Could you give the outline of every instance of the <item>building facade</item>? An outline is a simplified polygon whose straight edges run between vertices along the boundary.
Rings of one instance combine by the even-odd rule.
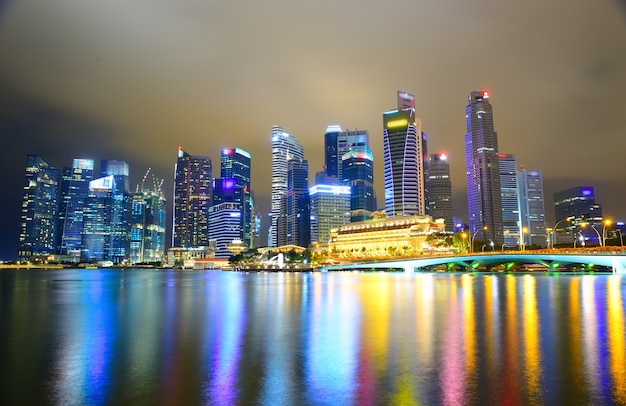
[[[166,200],[160,188],[156,188],[156,190],[143,190],[132,195],[131,221],[130,244],[130,262],[134,264],[141,263],[160,263],[164,261],[165,249]]]
[[[351,187],[350,209],[352,222],[367,220],[376,209],[377,211],[374,187],[373,155],[368,144],[365,144],[352,146],[342,157],[342,184]]]
[[[487,91],[474,91],[469,94],[466,110],[466,122],[465,147],[467,190],[468,196],[469,231],[471,235],[477,234],[477,238],[493,240],[496,244],[503,244],[502,208],[497,134],[494,128],[492,108]]]
[[[273,126],[272,131],[272,172],[270,225],[268,235],[268,246],[275,247],[279,245],[278,242],[279,231],[278,222],[280,218],[286,216],[287,205],[286,201],[288,189],[288,161],[304,159],[304,151],[302,145],[289,133],[279,126]]]
[[[589,186],[580,186],[572,188],[554,193],[554,203],[555,221],[559,222],[562,221],[562,227],[555,231],[557,236],[556,241],[559,243],[569,243],[582,237],[583,241],[588,241],[600,244],[603,218],[602,209],[601,205],[595,202],[595,197],[594,188]],[[567,219],[571,221],[563,221]]]
[[[193,247],[208,246],[208,210],[212,203],[212,163],[210,158],[206,156],[192,156],[179,147],[177,163],[175,167],[172,245],[174,247]]]
[[[94,174],[94,160],[90,159],[74,159],[71,167],[64,167],[62,173],[60,201],[57,228],[57,252],[74,262],[79,262],[82,242],[84,207],[89,194],[89,186]]]
[[[426,149],[426,137],[421,130],[421,125],[415,116],[414,96],[404,92],[398,92],[399,105],[397,109],[383,113],[383,131],[385,203],[385,210],[388,217],[422,215],[426,214],[426,186],[425,181],[427,171],[425,165]],[[400,102],[413,99],[412,101],[402,103]]]
[[[38,257],[42,258],[56,252],[56,234],[60,171],[52,166],[42,158],[36,155],[28,155],[26,164],[24,190],[21,214],[21,227],[19,239],[18,260],[23,261],[30,260]]]
[[[226,248],[235,240],[240,240],[241,232],[241,208],[237,202],[224,202],[219,204],[211,206],[208,213],[209,221],[209,240],[214,241],[215,252],[214,257],[227,259],[234,254]]]
[[[242,214],[241,218],[242,224],[242,234],[241,239],[246,246],[250,247],[254,246],[254,229],[254,206],[251,189],[251,155],[242,149],[238,148],[230,148],[222,150],[221,157],[221,178],[230,178],[235,180],[234,201],[238,202],[242,209]]]
[[[351,211],[351,186],[327,185],[316,185],[309,188],[310,202],[310,218],[311,240],[313,246],[326,246],[330,238],[330,233],[332,229],[337,229],[341,226],[351,221],[350,215]]]
[[[542,175],[541,171],[529,171],[525,169],[521,169],[517,173],[519,192],[520,211],[521,227],[527,229],[528,233],[524,235],[526,245],[547,246],[549,236],[546,231],[545,207]]]
[[[428,200],[429,214],[434,220],[443,219],[445,223],[445,231],[450,233],[454,232],[452,201],[452,190],[450,174],[450,167],[446,153],[430,154],[429,165],[428,179],[429,188]]]
[[[530,229],[521,226],[519,194],[518,190],[517,173],[517,162],[514,154],[498,153],[500,180],[500,189],[502,209],[502,222],[504,247],[520,247]]]

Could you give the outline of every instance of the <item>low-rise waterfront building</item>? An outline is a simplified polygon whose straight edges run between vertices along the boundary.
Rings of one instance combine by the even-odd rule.
[[[426,241],[429,235],[433,233],[445,233],[445,221],[441,219],[435,221],[429,216],[400,216],[388,218],[376,214],[373,219],[346,224],[337,229],[332,230],[328,247],[331,255],[335,255],[351,257],[382,257],[408,255],[421,255],[431,250]]]

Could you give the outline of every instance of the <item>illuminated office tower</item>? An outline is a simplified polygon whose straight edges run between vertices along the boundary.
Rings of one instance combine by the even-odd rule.
[[[421,125],[415,114],[415,99],[413,95],[398,91],[398,109],[383,113],[383,121],[385,208],[388,217],[403,216],[424,215],[426,211],[426,185],[425,181],[427,172],[426,163],[426,136],[421,130]]]
[[[310,199],[311,243],[323,246],[327,245],[330,237],[330,229],[337,229],[342,225],[350,222],[351,186],[327,185],[314,185],[309,190]]]
[[[517,172],[519,192],[520,214],[521,224],[522,228],[526,228],[529,232],[524,234],[525,245],[546,246],[547,244],[545,209],[542,176],[541,171],[529,171],[522,169]]]
[[[376,211],[376,203],[374,191],[373,168],[373,155],[367,143],[363,143],[358,145],[352,145],[346,153],[342,157],[342,175],[341,184],[351,187],[350,209],[352,222],[362,221],[370,218],[372,212]]]
[[[503,243],[502,209],[497,134],[494,130],[492,108],[489,101],[489,95],[487,91],[472,91],[468,97],[468,104],[466,108],[466,119],[465,150],[469,221],[469,232],[478,239],[491,240],[498,245]]]
[[[242,208],[242,214],[241,218],[242,224],[242,234],[241,239],[246,246],[252,247],[254,243],[254,213],[253,208],[254,206],[251,191],[251,155],[247,152],[239,148],[227,149],[222,150],[221,159],[221,177],[234,179],[235,183],[234,193],[235,193],[234,201],[239,203]]]
[[[110,257],[111,247],[111,222],[113,201],[116,188],[114,175],[97,178],[89,183],[89,193],[85,201],[83,216],[83,230],[81,248],[81,260],[89,262],[102,261],[113,261]]]
[[[286,216],[287,205],[286,200],[288,188],[288,160],[304,160],[304,153],[303,148],[299,142],[290,134],[282,128],[278,126],[273,126],[272,131],[272,172],[270,226],[268,237],[268,246],[273,247],[278,246],[278,223],[280,216]]]
[[[206,156],[193,156],[179,148],[177,162],[175,168],[173,229],[172,236],[172,246],[186,248],[208,246],[208,210],[212,203],[212,166],[211,159]]]
[[[56,238],[55,238],[58,203],[60,173],[59,169],[51,167],[48,162],[36,155],[28,155],[26,164],[24,190],[21,217],[21,230],[19,238],[19,244],[18,257],[20,261],[30,260],[34,257],[54,254],[56,250]]]
[[[208,212],[209,226],[209,232],[208,236],[209,240],[215,240],[215,258],[228,258],[234,254],[225,248],[235,240],[241,239],[241,209],[239,204],[235,202],[223,202],[210,207]]]
[[[335,178],[341,182],[344,177],[343,174],[342,159],[345,154],[355,147],[361,147],[366,146],[369,150],[369,136],[367,130],[359,130],[349,131],[351,130],[342,131],[341,127],[337,125],[332,125],[327,128],[325,136],[325,176]]]
[[[166,210],[166,200],[162,192],[160,185],[155,184],[153,189],[145,189],[142,183],[141,191],[138,191],[132,195],[131,224],[130,241],[130,259],[131,263],[161,263],[165,252],[165,232]]]
[[[71,167],[64,167],[62,172],[61,189],[57,232],[57,253],[70,257],[75,262],[79,262],[82,242],[83,222],[83,218],[85,203],[89,193],[89,184],[93,179],[94,161],[90,159],[74,159]]]
[[[555,221],[562,223],[555,232],[557,236],[556,241],[570,243],[581,234],[584,240],[595,242],[600,244],[600,239],[595,230],[602,230],[603,225],[602,223],[603,217],[601,205],[595,202],[594,188],[589,186],[580,186],[554,193],[554,199]],[[564,221],[569,218],[571,221]]]
[[[310,244],[310,218],[308,174],[308,162],[303,159],[292,159],[288,161],[288,185],[286,197],[286,241],[279,237],[279,245],[296,245],[307,248]]]
[[[446,153],[430,154],[428,177],[429,175],[429,194],[428,198],[429,214],[434,220],[440,219],[444,219],[446,232],[454,232],[454,226],[452,212],[452,191],[450,175],[450,168]]]
[[[130,215],[131,201],[129,190],[129,167],[126,162],[117,160],[102,160],[100,164],[100,177],[113,176],[114,181],[111,199],[110,217],[109,221],[110,229],[110,244],[107,259],[115,263],[119,263],[129,258]]]
[[[529,231],[521,227],[521,222],[519,204],[519,198],[517,178],[517,163],[515,155],[498,153],[501,191],[502,217],[502,221],[504,244],[507,247],[517,247],[521,245],[523,234]]]

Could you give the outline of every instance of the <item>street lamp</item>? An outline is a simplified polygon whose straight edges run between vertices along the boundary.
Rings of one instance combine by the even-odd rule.
[[[593,225],[593,224],[585,222],[583,222],[579,225],[583,228],[584,228],[588,225],[591,227],[596,234],[598,238],[599,245],[602,247],[604,246],[603,243],[603,239],[599,232]]]
[[[612,225],[612,220],[608,218],[603,220],[602,237],[602,245],[603,247],[606,246],[606,227]]]
[[[528,233],[528,228],[526,227],[522,227],[521,232],[520,238],[521,242],[522,251],[525,251],[525,242],[524,233]]]
[[[505,235],[510,235],[515,237],[518,243],[518,246],[522,252],[524,249],[524,244],[521,237],[520,238],[520,234],[516,233],[510,232],[510,230],[505,230]]]
[[[565,221],[566,222],[570,222],[575,217],[571,216],[564,219],[558,221],[551,230],[551,237],[550,241],[552,245],[547,248],[554,248],[555,236],[557,232],[557,228],[559,224]],[[550,230],[551,229],[547,229],[546,231]]]
[[[475,231],[470,239],[470,252],[473,252],[473,248],[474,242],[475,237],[478,232],[482,230],[479,229]],[[482,229],[484,231],[486,231],[488,229],[487,226],[483,226]]]
[[[461,241],[462,245],[461,250],[463,252],[465,252],[465,240],[467,239],[468,235],[468,233],[467,232],[463,232],[460,234],[462,239]]]

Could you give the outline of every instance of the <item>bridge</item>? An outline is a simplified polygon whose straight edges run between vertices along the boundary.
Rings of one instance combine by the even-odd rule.
[[[622,249],[618,252],[610,253],[601,252],[581,253],[553,253],[545,252],[539,253],[527,252],[505,253],[481,253],[458,255],[423,257],[418,258],[375,262],[364,262],[322,267],[321,272],[356,270],[383,271],[403,271],[409,273],[424,271],[446,270],[451,271],[509,271],[521,269],[529,270],[558,271],[562,270],[601,271],[611,272],[615,274],[626,275],[626,253]]]

